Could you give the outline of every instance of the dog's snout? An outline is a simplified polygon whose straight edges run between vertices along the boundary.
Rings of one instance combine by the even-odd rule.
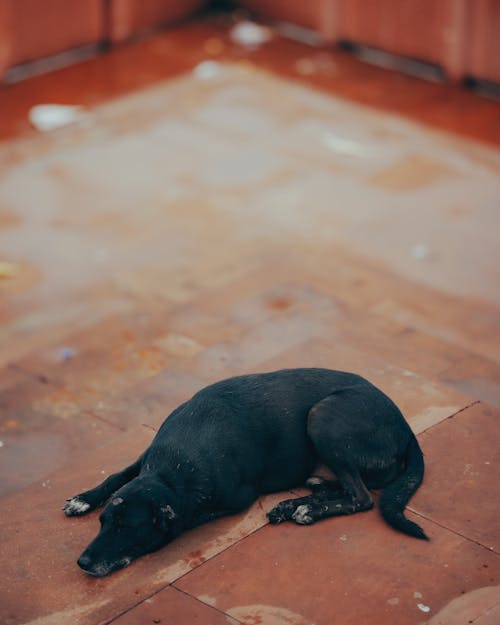
[[[77,563],[79,567],[86,571],[88,571],[90,567],[91,563],[91,561],[90,557],[84,554],[82,554],[78,560]]]

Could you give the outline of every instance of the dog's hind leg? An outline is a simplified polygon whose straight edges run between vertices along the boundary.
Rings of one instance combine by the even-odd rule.
[[[306,485],[312,492],[311,494],[303,497],[288,499],[279,503],[267,513],[268,518],[271,524],[277,524],[285,521],[292,520],[297,509],[301,506],[320,506],[324,502],[341,496],[343,491],[339,481],[330,480],[317,476],[313,476],[306,481]]]
[[[342,487],[338,479],[327,479],[320,476],[314,475],[307,479],[305,486],[315,493],[325,491],[334,492],[338,493],[342,491]]]
[[[295,514],[298,508],[315,507],[322,504],[326,494],[326,490],[322,490],[307,496],[284,500],[279,503],[266,514],[271,524],[278,524],[285,521],[293,520]]]
[[[79,516],[87,513],[104,504],[109,497],[117,490],[126,484],[138,475],[142,464],[142,455],[136,462],[121,471],[111,475],[99,485],[94,488],[79,494],[69,499],[63,508],[64,513],[68,516]]]
[[[333,516],[348,515],[373,508],[373,501],[369,492],[366,488],[359,474],[355,468],[351,467],[339,478],[343,486],[343,493],[339,496],[325,490],[302,499],[291,514],[291,519],[300,524],[311,524],[319,520]]]
[[[308,433],[316,448],[319,457],[336,475],[338,482],[329,487],[327,481],[309,485],[314,486],[312,495],[294,500],[284,501],[270,512],[270,522],[279,522],[283,520],[293,520],[300,524],[310,524],[327,517],[351,514],[372,508],[373,500],[361,476],[357,461],[361,451],[357,448],[357,432],[353,431],[352,419],[345,413],[345,409],[353,408],[351,398],[358,401],[359,395],[358,389],[346,389],[345,391],[327,397],[312,408],[308,417]]]
[[[341,481],[342,487],[335,482],[331,487],[327,484],[315,485],[312,494],[308,496],[285,500],[276,505],[267,515],[271,524],[277,524],[285,521],[292,520],[299,524],[308,525],[326,517],[352,514],[356,512],[369,509],[374,505],[370,494],[364,485],[359,475],[353,479],[352,474],[346,473]]]

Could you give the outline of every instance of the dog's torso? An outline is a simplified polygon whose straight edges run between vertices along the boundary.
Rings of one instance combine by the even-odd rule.
[[[187,529],[218,517],[246,509],[260,494],[306,485],[312,490],[311,495],[281,502],[267,514],[271,523],[294,520],[297,524],[311,524],[323,518],[367,510],[374,505],[369,489],[381,489],[380,510],[385,520],[396,529],[418,538],[427,538],[422,529],[403,515],[406,503],[421,483],[424,472],[423,457],[418,442],[397,406],[381,391],[362,377],[351,373],[322,369],[293,369],[231,378],[204,388],[170,414],[145,452],[135,463],[106,479],[102,484],[71,499],[64,509],[68,516],[84,514],[111,499],[101,515],[102,530],[79,559],[80,567],[94,575],[104,575],[126,565],[139,556],[159,548]],[[319,460],[335,474],[335,480],[308,479]]]
[[[172,413],[164,422],[144,457],[143,470],[160,473],[173,489],[181,494],[186,525],[190,527],[202,509],[241,509],[242,497],[252,502],[259,494],[284,490],[304,484],[318,462],[316,449],[307,435],[307,420],[310,409],[327,396],[355,386],[359,394],[375,388],[368,381],[354,374],[323,369],[295,369],[276,372],[235,377],[206,387]],[[386,419],[390,422],[392,410],[387,410]]]

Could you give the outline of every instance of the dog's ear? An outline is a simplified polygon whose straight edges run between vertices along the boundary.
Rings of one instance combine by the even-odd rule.
[[[173,520],[177,516],[175,512],[171,506],[167,504],[167,505],[160,507],[160,511],[162,515],[167,520]]]
[[[162,529],[170,534],[173,533],[173,530],[177,524],[178,516],[170,504],[165,504],[160,506],[159,511],[158,517],[158,521]]]

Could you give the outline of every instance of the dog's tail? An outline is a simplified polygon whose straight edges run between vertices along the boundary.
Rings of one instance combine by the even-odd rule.
[[[412,437],[408,445],[406,453],[406,468],[399,476],[384,489],[380,498],[379,506],[383,517],[389,525],[400,531],[417,538],[428,540],[428,538],[420,526],[406,518],[403,513],[406,506],[411,497],[419,487],[423,479],[424,471],[424,464],[423,455],[418,442],[413,433]]]

